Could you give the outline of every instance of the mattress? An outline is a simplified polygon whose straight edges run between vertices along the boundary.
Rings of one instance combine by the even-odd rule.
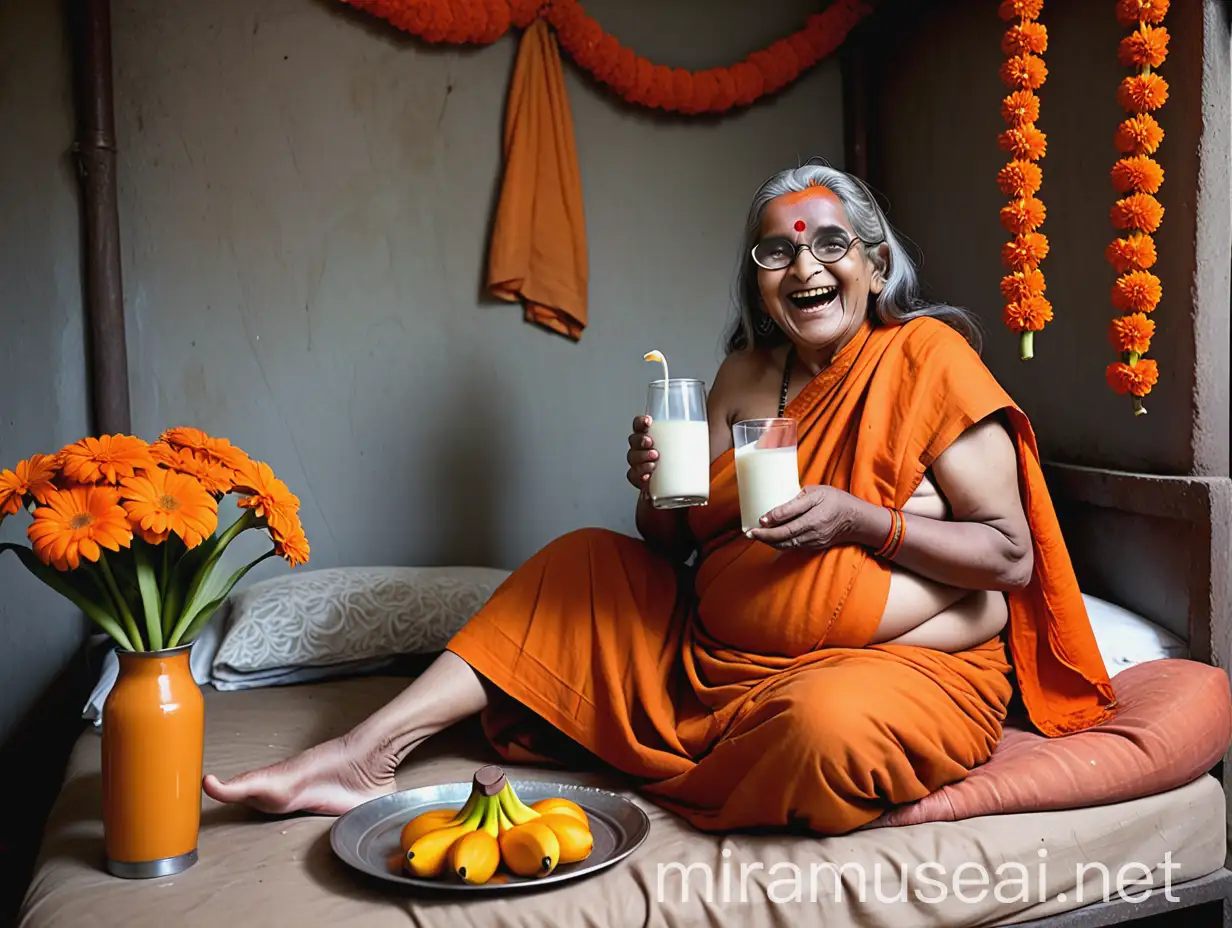
[[[565,772],[535,767],[507,767],[521,778],[555,778],[620,790],[647,811],[652,823],[647,841],[623,863],[586,879],[531,894],[462,899],[452,894],[424,895],[363,878],[335,857],[328,842],[332,818],[316,816],[269,817],[242,807],[220,805],[204,796],[198,864],[171,878],[136,881],[115,879],[104,871],[100,798],[99,735],[91,728],[76,743],[17,923],[24,928],[294,925],[437,926],[448,928],[549,925],[630,928],[634,926],[859,926],[863,928],[1004,924],[1055,914],[1107,899],[1137,898],[1149,888],[1180,884],[1220,869],[1225,855],[1224,795],[1209,774],[1177,789],[1146,798],[1074,811],[1012,814],[874,830],[830,838],[700,833],[639,796],[627,782],[605,770]],[[272,762],[346,730],[405,686],[406,678],[372,677],[222,694],[206,686],[206,770],[224,777]],[[497,761],[472,721],[440,734],[411,755],[397,775],[400,788],[468,779],[478,765]]]

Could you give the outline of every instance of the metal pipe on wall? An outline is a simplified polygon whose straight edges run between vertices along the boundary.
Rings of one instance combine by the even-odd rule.
[[[116,177],[116,147],[114,123],[110,11],[110,0],[74,0],[80,30],[76,57],[79,65],[78,138],[75,145],[82,195],[84,247],[85,305],[88,322],[88,349],[93,427],[100,434],[130,433],[131,426]]]

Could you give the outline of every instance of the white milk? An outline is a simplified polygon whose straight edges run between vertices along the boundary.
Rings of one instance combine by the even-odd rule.
[[[653,445],[659,456],[649,482],[649,489],[652,499],[657,501],[674,499],[680,504],[708,502],[710,457],[708,424],[704,421],[676,420],[654,420],[649,430]]]
[[[800,489],[796,447],[758,449],[753,443],[736,449],[735,460],[743,532],[759,526],[759,520],[765,513],[795,497]]]

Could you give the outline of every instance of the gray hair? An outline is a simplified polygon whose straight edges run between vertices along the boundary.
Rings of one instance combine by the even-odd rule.
[[[824,164],[808,163],[803,166],[780,172],[764,183],[755,196],[750,209],[742,246],[736,288],[736,303],[738,314],[725,336],[727,354],[749,347],[770,347],[785,342],[786,336],[776,324],[767,335],[759,331],[756,322],[764,315],[757,280],[758,269],[751,257],[751,251],[759,239],[762,217],[767,204],[777,196],[803,190],[821,184],[836,195],[856,236],[862,241],[862,251],[884,277],[885,285],[880,295],[870,294],[870,309],[883,325],[899,325],[919,316],[931,316],[942,320],[958,331],[979,351],[983,340],[978,317],[968,310],[947,304],[928,301],[920,297],[920,284],[916,268],[868,187],[854,176]],[[885,244],[889,252],[888,267],[879,252],[880,244]]]

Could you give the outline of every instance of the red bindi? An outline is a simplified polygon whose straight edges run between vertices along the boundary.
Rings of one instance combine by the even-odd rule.
[[[795,231],[800,232],[804,232],[806,228],[806,223],[802,220],[797,220],[794,225]]]

